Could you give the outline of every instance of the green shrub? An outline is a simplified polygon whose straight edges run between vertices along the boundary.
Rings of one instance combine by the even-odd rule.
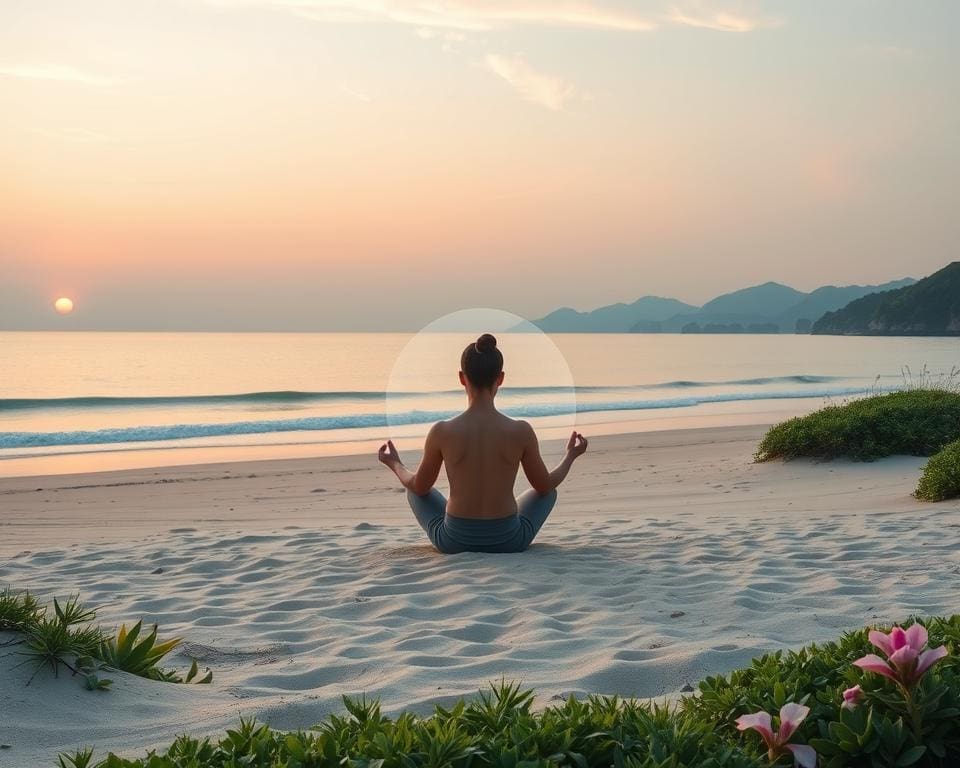
[[[960,439],[960,393],[937,389],[916,389],[866,397],[841,405],[832,405],[805,416],[791,419],[771,428],[762,440],[755,455],[757,462],[780,458],[811,457],[826,459],[847,457],[858,460],[869,460],[892,455],[930,456],[940,450],[949,442]]]
[[[930,458],[923,470],[916,492],[917,498],[928,501],[940,501],[960,496],[960,439],[948,444],[941,450]]]
[[[553,766],[636,768],[760,768],[771,764],[757,734],[737,732],[733,723],[738,716],[759,711],[774,712],[786,702],[804,703],[812,710],[791,741],[816,747],[822,768],[936,767],[960,765],[960,673],[950,657],[931,669],[911,691],[909,704],[893,682],[853,666],[851,662],[874,651],[864,630],[845,634],[839,641],[762,656],[745,669],[701,681],[698,693],[669,706],[601,696],[567,700],[539,711],[532,708],[533,693],[503,682],[471,701],[462,700],[425,718],[406,712],[394,718],[384,717],[377,702],[344,699],[345,715],[332,715],[309,732],[285,733],[245,720],[216,741],[180,736],[166,751],[127,761],[111,755],[95,763],[87,752],[61,757],[61,765],[94,768],[224,768],[241,765],[309,768],[549,768]],[[929,645],[960,645],[960,617],[922,621],[929,630]],[[855,684],[863,686],[864,702],[855,709],[842,708],[843,690]]]

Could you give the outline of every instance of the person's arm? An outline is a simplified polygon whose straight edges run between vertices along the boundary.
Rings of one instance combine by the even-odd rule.
[[[379,460],[392,470],[405,488],[418,495],[426,495],[436,482],[442,463],[442,457],[439,434],[442,422],[433,425],[427,435],[424,448],[423,456],[416,472],[412,472],[403,465],[398,452],[391,440],[381,446],[378,455]]]
[[[536,435],[532,427],[524,422],[524,428],[526,432],[524,452],[521,461],[524,472],[533,489],[541,495],[546,495],[559,486],[567,476],[575,460],[587,450],[588,442],[579,432],[573,432],[568,442],[564,458],[552,471],[548,471],[541,456]]]

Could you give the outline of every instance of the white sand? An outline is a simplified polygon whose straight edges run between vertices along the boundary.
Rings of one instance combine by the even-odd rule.
[[[280,728],[308,727],[340,707],[341,693],[380,696],[387,712],[409,707],[421,711],[504,677],[537,689],[542,701],[573,691],[648,697],[671,695],[711,674],[727,671],[768,650],[835,638],[842,630],[910,615],[960,613],[960,505],[918,503],[910,495],[924,460],[901,457],[868,464],[805,462],[752,464],[751,455],[762,427],[732,427],[597,438],[562,489],[559,505],[532,549],[523,555],[438,555],[426,543],[388,472],[366,456],[0,480],[0,584],[29,588],[45,598],[78,590],[106,625],[143,618],[187,640],[169,664],[185,668],[191,655],[215,671],[213,686],[175,686],[112,673],[112,692],[88,693],[77,680],[41,673],[28,688],[29,667],[13,668],[19,657],[0,658],[0,744],[0,766],[52,765],[56,752],[84,745],[129,753],[169,743],[176,732],[211,733],[251,715]]]

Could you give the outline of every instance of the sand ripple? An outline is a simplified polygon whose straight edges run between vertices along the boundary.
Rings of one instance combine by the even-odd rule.
[[[190,656],[215,669],[217,689],[243,692],[243,710],[288,728],[308,726],[338,707],[341,693],[381,696],[388,710],[411,705],[420,710],[503,677],[535,687],[545,697],[579,690],[647,697],[671,694],[709,674],[728,670],[767,650],[835,637],[838,630],[919,613],[956,613],[960,571],[960,554],[935,514],[842,516],[810,520],[799,517],[762,525],[716,517],[705,526],[680,514],[666,520],[620,519],[548,526],[538,544],[525,555],[462,555],[448,558],[432,552],[414,526],[362,524],[315,530],[287,527],[274,533],[207,533],[188,528],[152,535],[137,544],[23,553],[0,566],[0,581],[28,587],[46,596],[77,589],[107,624],[140,617],[188,640],[173,662],[186,665]]]

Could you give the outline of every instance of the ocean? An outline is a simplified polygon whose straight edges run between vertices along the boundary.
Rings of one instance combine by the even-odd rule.
[[[465,402],[457,377],[460,351],[475,333],[380,334],[358,333],[7,333],[0,333],[0,475],[37,474],[259,458],[357,452],[389,437],[414,446],[432,421],[456,414]],[[506,380],[498,402],[506,414],[531,420],[546,438],[559,436],[574,426],[589,433],[748,423],[764,423],[850,397],[902,387],[924,370],[931,376],[947,375],[960,361],[958,339],[843,337],[792,335],[501,334],[497,335],[505,358]]]

